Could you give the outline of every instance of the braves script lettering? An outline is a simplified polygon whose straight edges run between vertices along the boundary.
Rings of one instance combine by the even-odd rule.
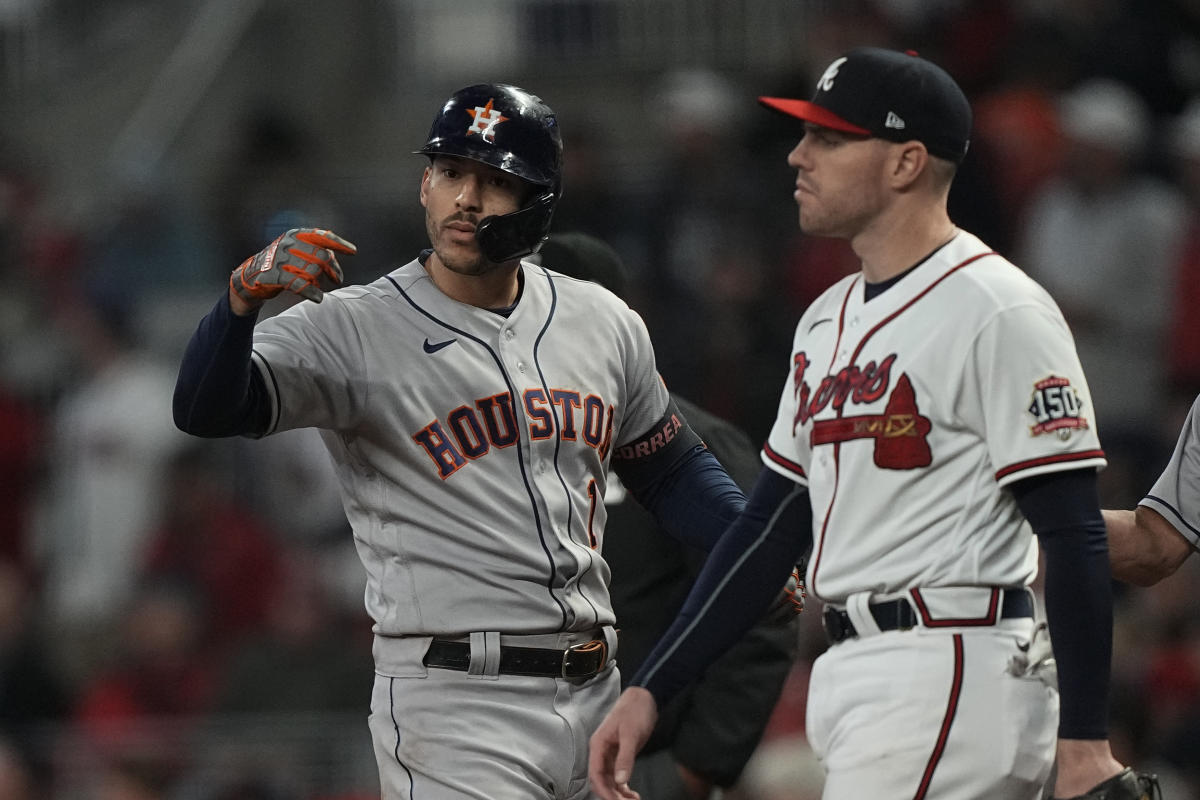
[[[907,375],[900,373],[882,414],[843,415],[848,400],[851,405],[867,404],[881,399],[891,383],[891,370],[897,355],[891,354],[877,364],[874,360],[861,368],[851,365],[822,379],[814,392],[804,379],[809,363],[805,353],[798,353],[794,358],[793,382],[799,402],[793,424],[793,431],[828,407],[837,413],[836,417],[814,421],[810,436],[811,446],[833,444],[858,439],[874,439],[874,462],[878,467],[888,469],[911,469],[930,465],[932,456],[927,437],[931,429],[930,420],[919,413],[915,392]]]

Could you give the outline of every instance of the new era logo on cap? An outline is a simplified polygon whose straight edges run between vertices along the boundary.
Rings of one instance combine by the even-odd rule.
[[[969,103],[954,79],[938,66],[914,53],[864,47],[851,50],[831,63],[822,74],[811,100],[770,97],[759,97],[760,103],[774,110],[831,129],[898,142],[921,141],[931,154],[958,163],[966,154],[973,119]]]

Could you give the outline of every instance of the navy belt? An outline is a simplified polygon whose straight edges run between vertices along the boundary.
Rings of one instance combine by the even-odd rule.
[[[906,597],[890,601],[870,604],[868,609],[881,631],[902,630],[910,629],[921,624],[920,616]],[[1026,589],[1004,591],[998,619],[1008,619],[1034,616],[1034,602],[1031,592]],[[858,635],[847,611],[827,607],[823,611],[822,621],[827,635],[832,644]],[[951,620],[938,620],[939,623],[948,627],[957,624],[970,627],[989,624],[978,619],[957,621]]]
[[[500,674],[581,679],[593,677],[603,671],[608,661],[608,644],[603,638],[577,644],[565,649],[550,649],[501,645],[498,669]],[[467,671],[471,661],[471,643],[438,639],[434,638],[423,660],[425,666],[463,671]]]

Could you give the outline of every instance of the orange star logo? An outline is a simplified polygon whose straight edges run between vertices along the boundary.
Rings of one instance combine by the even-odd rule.
[[[467,113],[472,117],[473,121],[467,131],[467,135],[476,134],[481,135],[487,142],[495,142],[495,127],[509,119],[493,108],[494,99],[489,99],[485,106],[472,109],[467,109]]]

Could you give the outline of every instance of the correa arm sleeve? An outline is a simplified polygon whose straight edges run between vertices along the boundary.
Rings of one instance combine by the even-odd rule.
[[[173,417],[178,429],[200,437],[218,437],[238,435],[260,436],[266,430],[269,413],[268,397],[260,375],[251,366],[251,347],[257,315],[241,317],[233,313],[226,292],[209,313],[202,319],[187,346],[179,372],[173,398]]]
[[[1096,473],[1091,469],[1080,469],[1023,479],[1011,487],[1018,504],[1039,539],[1045,558],[1045,601],[1060,690],[1059,738],[1082,739],[1106,739],[1112,650],[1112,588],[1105,526],[1099,507]]]
[[[669,443],[657,448],[640,448],[646,454],[633,457],[613,457],[613,469],[632,496],[655,517],[662,528],[679,541],[708,552],[745,506],[745,495],[695,433],[684,423]],[[682,416],[672,401],[663,419]],[[636,444],[620,448],[627,452],[640,452]],[[661,423],[651,428],[652,432],[664,427]]]
[[[648,689],[661,708],[758,622],[773,599],[777,598],[794,566],[811,545],[811,506],[806,489],[772,470],[763,469],[744,510],[712,550],[681,611],[630,683]]]

